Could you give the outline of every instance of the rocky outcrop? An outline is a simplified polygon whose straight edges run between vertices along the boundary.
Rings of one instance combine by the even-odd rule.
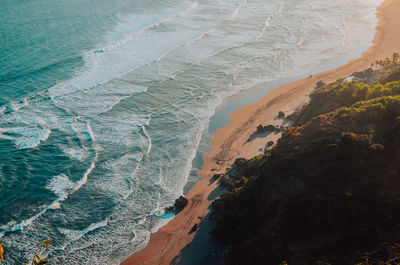
[[[326,84],[322,81],[321,80],[317,82],[316,87],[318,89],[324,87]]]
[[[242,177],[240,170],[246,162],[246,159],[242,158],[237,158],[230,168],[227,169],[226,173],[221,175],[220,178],[220,184],[228,189],[232,189],[237,183],[237,182],[241,181]]]
[[[172,206],[165,208],[165,212],[173,212],[177,213],[181,211],[185,208],[188,203],[188,198],[187,200],[184,196],[180,196],[179,198],[175,200],[174,206]]]
[[[362,79],[366,79],[371,77],[375,75],[375,73],[372,68],[368,68],[368,69],[362,72],[356,72],[351,75],[355,77],[356,77],[362,80]]]
[[[214,174],[212,177],[212,179],[213,181],[218,179],[224,174]]]
[[[235,182],[233,178],[231,176],[227,175],[223,175],[220,180],[220,184],[225,187],[229,189],[233,188],[235,184]]]
[[[198,224],[194,224],[189,233],[189,234],[192,233],[196,232],[198,229]]]
[[[188,203],[188,201],[185,197],[181,196],[179,198],[175,200],[175,204],[174,205],[177,211],[180,211],[184,209]]]
[[[277,128],[276,126],[272,125],[268,125],[264,126],[260,124],[257,128],[257,131],[258,133],[271,132],[275,131]]]
[[[371,85],[376,81],[377,75],[373,70],[374,69],[370,68],[366,70],[361,72],[354,72],[352,76],[356,77],[359,81],[367,84]]]

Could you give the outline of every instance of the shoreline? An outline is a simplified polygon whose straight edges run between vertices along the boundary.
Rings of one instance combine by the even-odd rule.
[[[259,124],[269,124],[280,125],[283,121],[275,118],[280,110],[289,115],[308,101],[308,96],[314,89],[318,81],[330,83],[340,78],[349,76],[355,72],[364,70],[370,67],[371,63],[379,59],[391,58],[392,54],[400,50],[400,16],[400,0],[385,0],[377,9],[378,23],[375,30],[375,38],[371,46],[357,59],[335,69],[316,74],[279,86],[257,101],[233,112],[229,116],[229,122],[213,134],[213,139],[210,144],[212,150],[204,155],[204,164],[198,174],[203,180],[196,184],[186,196],[189,201],[188,205],[166,225],[152,235],[146,247],[123,261],[121,265],[140,264],[169,264],[181,251],[187,245],[192,241],[196,233],[189,233],[194,224],[199,224],[199,217],[204,218],[208,213],[212,200],[208,197],[218,186],[217,181],[209,182],[214,174],[225,172],[225,168],[230,166],[237,157],[250,158],[262,153],[258,151],[265,146],[268,141],[276,141],[281,134],[271,134],[265,138],[257,138],[247,143],[248,137],[254,132]]]

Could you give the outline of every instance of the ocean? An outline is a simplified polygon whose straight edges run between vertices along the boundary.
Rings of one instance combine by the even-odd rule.
[[[5,264],[24,264],[36,250],[35,243],[52,237],[53,243],[49,250],[50,264],[116,264],[147,244],[151,234],[172,218],[162,211],[198,181],[197,172],[201,167],[203,154],[208,150],[212,132],[226,123],[228,112],[254,99],[244,96],[238,101],[234,95],[262,82],[277,83],[283,80],[305,76],[319,70],[332,68],[359,56],[372,42],[376,23],[375,10],[382,0],[167,0],[106,0],[81,1],[77,0],[0,0],[0,241],[5,240]],[[272,85],[257,93],[262,96],[272,89]]]

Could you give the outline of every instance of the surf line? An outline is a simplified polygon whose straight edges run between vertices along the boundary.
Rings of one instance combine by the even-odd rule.
[[[84,174],[81,180],[79,180],[76,186],[72,189],[70,193],[64,195],[58,198],[47,207],[35,215],[28,219],[24,220],[20,223],[15,225],[8,229],[0,232],[0,238],[4,237],[8,233],[19,231],[23,230],[23,229],[32,224],[33,220],[34,221],[44,214],[49,210],[54,210],[59,208],[60,203],[64,201],[71,195],[80,189],[87,181],[89,176],[95,167],[98,157],[98,152],[94,146],[95,142],[95,138],[89,122],[84,121],[87,125],[88,130],[88,134],[90,135],[93,145],[92,145],[95,152],[95,156],[91,163],[89,167]],[[80,117],[76,118],[80,120]]]

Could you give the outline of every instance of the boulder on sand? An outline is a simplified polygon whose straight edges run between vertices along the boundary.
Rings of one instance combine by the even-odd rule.
[[[277,128],[273,125],[266,125],[265,127],[264,125],[264,130],[267,131],[273,131]]]
[[[264,132],[264,126],[263,126],[260,124],[257,128],[257,132],[260,133]]]
[[[179,198],[175,200],[175,204],[174,204],[176,211],[180,211],[184,209],[188,203],[188,198],[187,200],[184,196],[180,196]]]
[[[184,209],[188,203],[188,198],[187,200],[184,196],[180,196],[179,198],[175,200],[174,206],[172,206],[165,208],[165,212],[173,212],[177,213]]]

